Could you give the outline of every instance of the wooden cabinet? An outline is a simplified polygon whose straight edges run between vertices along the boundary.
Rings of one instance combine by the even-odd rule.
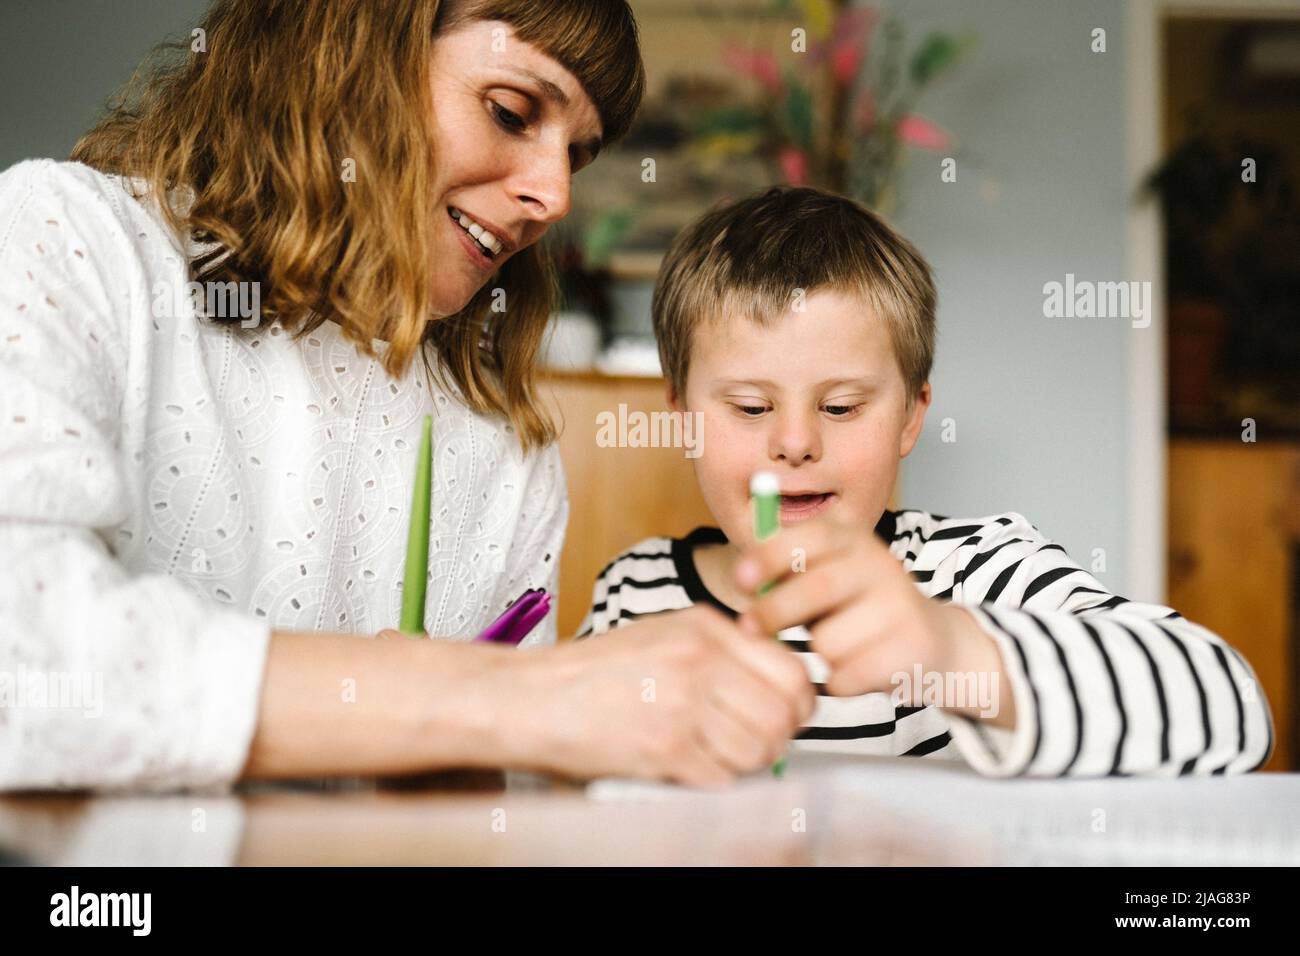
[[[620,403],[626,407],[625,414],[667,412],[666,383],[660,378],[553,372],[544,375],[540,388],[561,430],[559,445],[567,477],[570,502],[568,530],[562,558],[559,603],[559,632],[562,639],[575,634],[589,606],[595,577],[617,553],[644,538],[657,535],[682,536],[699,525],[715,524],[698,491],[692,463],[681,447],[600,447],[598,418],[603,412],[618,417]]]
[[[1273,712],[1278,744],[1267,769],[1296,770],[1297,724],[1295,702],[1297,619],[1297,588],[1300,584],[1300,444],[1188,439],[1173,439],[1169,446],[1168,497],[1169,505],[1168,604],[1224,637],[1243,654],[1256,672]]]

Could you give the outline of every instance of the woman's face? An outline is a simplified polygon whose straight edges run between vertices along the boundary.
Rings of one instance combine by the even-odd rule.
[[[549,226],[569,213],[571,176],[594,159],[603,133],[598,111],[573,75],[546,54],[516,38],[512,26],[497,21],[473,21],[435,39],[430,66],[435,154],[435,245],[432,266],[434,311],[445,316],[459,311],[509,257],[537,241]],[[480,233],[491,249],[486,253],[474,239]]]

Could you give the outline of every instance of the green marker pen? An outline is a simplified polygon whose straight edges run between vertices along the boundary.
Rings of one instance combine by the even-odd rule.
[[[431,415],[424,418],[417,462],[406,553],[399,631],[405,634],[419,637],[424,634],[424,621],[428,568],[428,554],[430,526],[431,470]]]
[[[779,529],[780,496],[778,479],[772,472],[760,471],[752,475],[750,484],[751,502],[756,540],[763,541],[775,535]],[[772,766],[773,775],[780,777],[783,773],[786,765],[785,758],[781,757]],[[769,582],[761,586],[758,593],[761,595],[770,590],[773,584]]]

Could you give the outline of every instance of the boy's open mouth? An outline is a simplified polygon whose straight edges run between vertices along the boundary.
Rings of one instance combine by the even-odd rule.
[[[780,516],[783,523],[790,523],[805,520],[825,510],[837,496],[833,493],[826,492],[822,493],[810,492],[808,493],[781,494]]]

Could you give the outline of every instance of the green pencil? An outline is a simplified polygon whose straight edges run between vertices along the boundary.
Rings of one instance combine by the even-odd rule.
[[[423,636],[428,568],[428,556],[430,524],[431,472],[431,416],[426,415],[423,421],[411,509],[405,565],[399,631],[414,636]]]
[[[776,476],[770,472],[760,471],[752,474],[750,486],[755,538],[759,541],[766,540],[776,534],[780,527],[779,517],[780,499],[779,482]],[[772,773],[778,777],[783,774],[786,764],[785,758],[781,757],[772,766]],[[759,588],[760,596],[770,590],[773,585],[770,581]]]

